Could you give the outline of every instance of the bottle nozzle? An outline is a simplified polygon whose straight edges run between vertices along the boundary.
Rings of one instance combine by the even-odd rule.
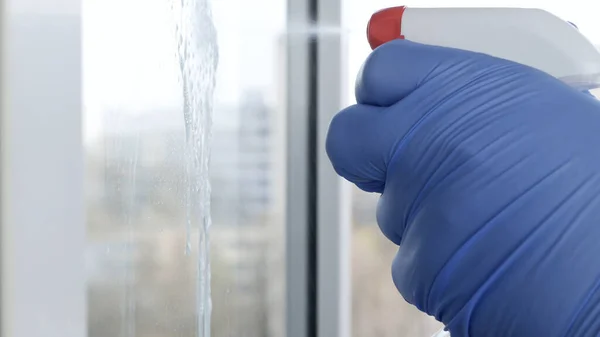
[[[387,8],[373,14],[367,25],[367,38],[372,50],[387,42],[397,39],[402,39],[404,38],[401,31],[402,17],[406,7],[404,6],[397,7]]]

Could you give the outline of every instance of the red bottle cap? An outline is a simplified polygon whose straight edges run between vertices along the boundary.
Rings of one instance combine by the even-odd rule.
[[[402,19],[406,6],[401,6],[397,7],[392,7],[381,10],[373,14],[367,25],[367,38],[372,50],[387,42],[397,39],[404,39],[401,30]]]

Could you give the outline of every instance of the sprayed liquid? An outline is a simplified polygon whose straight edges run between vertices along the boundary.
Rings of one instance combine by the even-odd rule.
[[[209,241],[209,229],[211,225],[210,203],[211,191],[209,175],[210,150],[212,134],[212,117],[218,53],[216,30],[212,19],[210,0],[173,0],[172,7],[176,20],[175,24],[177,43],[177,56],[180,68],[180,77],[183,95],[183,116],[185,125],[186,141],[185,147],[186,183],[185,200],[187,213],[186,218],[186,241],[185,254],[191,254],[191,232],[198,230],[199,234],[198,251],[197,290],[198,337],[209,337],[212,305],[211,298]]]

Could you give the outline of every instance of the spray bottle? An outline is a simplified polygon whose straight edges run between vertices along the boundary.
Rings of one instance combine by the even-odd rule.
[[[483,53],[524,64],[541,70],[581,90],[590,90],[600,87],[600,52],[574,25],[540,9],[516,8],[409,8],[402,6],[384,9],[373,14],[368,24],[367,35],[372,50],[380,45],[395,39],[404,39],[420,43],[455,48]]]
[[[580,90],[591,90],[600,87],[600,52],[574,25],[559,18],[548,12],[538,9],[516,8],[409,8],[402,6],[384,9],[373,14],[367,26],[367,38],[372,49],[392,40],[404,39],[420,43],[462,49],[482,53],[524,64],[541,70]],[[432,337],[450,337],[449,333],[442,330]]]

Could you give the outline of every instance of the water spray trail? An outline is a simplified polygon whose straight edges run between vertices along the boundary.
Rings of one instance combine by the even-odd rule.
[[[173,9],[176,16],[177,54],[179,62],[184,105],[184,118],[186,137],[186,207],[187,211],[186,224],[186,254],[191,253],[191,232],[197,228],[199,232],[199,239],[197,287],[198,337],[209,337],[212,305],[210,297],[210,278],[209,229],[211,224],[210,203],[211,191],[209,177],[210,151],[212,135],[212,117],[214,101],[214,93],[218,60],[218,49],[216,31],[212,18],[210,0],[174,0]]]

